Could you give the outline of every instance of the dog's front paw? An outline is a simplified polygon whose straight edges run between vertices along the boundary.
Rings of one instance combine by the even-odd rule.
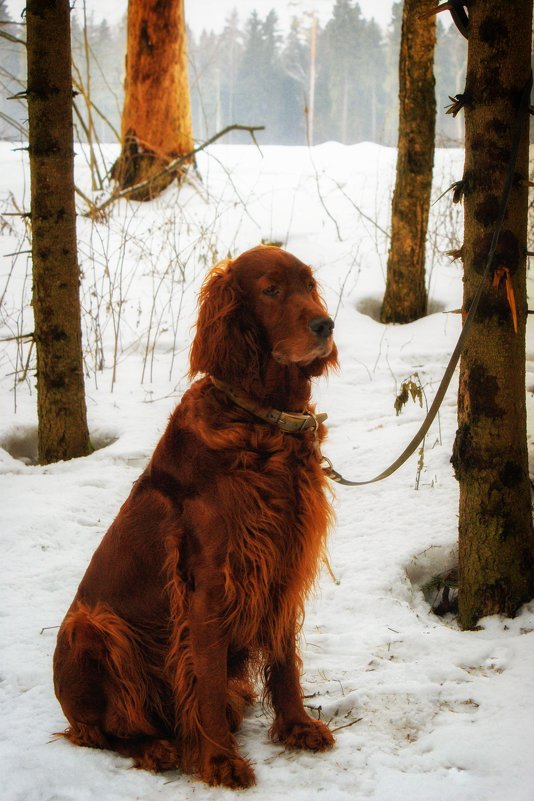
[[[219,754],[210,758],[202,773],[201,778],[211,786],[223,786],[232,789],[245,789],[255,784],[255,774],[249,762],[237,754],[233,755]]]
[[[335,739],[326,724],[321,721],[310,719],[303,721],[282,725],[276,721],[271,731],[272,739],[282,742],[287,748],[296,749],[309,750],[315,752],[328,750],[334,745]]]

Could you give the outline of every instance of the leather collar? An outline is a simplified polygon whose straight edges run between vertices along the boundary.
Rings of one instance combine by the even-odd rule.
[[[314,414],[308,410],[302,413],[281,411],[275,408],[262,406],[241,393],[231,385],[210,376],[211,381],[215,387],[225,393],[235,404],[265,421],[275,425],[283,432],[294,434],[309,431],[316,431],[321,423],[327,419],[327,413]]]

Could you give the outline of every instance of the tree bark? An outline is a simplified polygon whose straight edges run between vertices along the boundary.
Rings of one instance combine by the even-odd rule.
[[[399,65],[399,125],[396,179],[392,208],[391,240],[388,258],[386,288],[381,313],[381,322],[407,323],[424,316],[427,308],[427,296],[425,282],[425,248],[433,170],[436,107],[433,70],[436,29],[435,17],[423,20],[420,15],[435,6],[435,0],[404,0]]]
[[[129,0],[125,92],[121,131],[121,154],[114,167],[113,174],[121,190],[137,184],[159,173],[173,160],[192,151],[194,146],[193,139],[187,65],[186,34],[183,0]],[[148,188],[130,195],[134,200],[148,200],[156,196],[176,178],[181,179],[188,165],[184,163],[179,171],[159,177],[149,184]]]
[[[33,303],[37,360],[37,378],[39,461],[45,463],[86,455],[90,449],[85,406],[79,291],[80,274],[77,260],[72,109],[72,97],[69,0],[28,0],[26,10],[27,28],[29,147],[31,178],[31,210],[33,277]]]
[[[486,281],[476,317],[461,360],[457,433],[452,461],[460,484],[459,549],[459,620],[462,628],[473,628],[480,617],[492,614],[513,615],[522,603],[534,596],[534,548],[526,438],[525,360],[526,297],[526,264],[528,149],[528,114],[524,111],[522,135],[511,196],[490,277]],[[507,171],[520,95],[530,76],[532,0],[470,0],[467,75],[465,93],[465,164],[463,182],[465,205],[464,243],[462,250],[465,271],[463,308],[468,311],[485,266]],[[506,284],[512,288],[517,310],[517,334]]]

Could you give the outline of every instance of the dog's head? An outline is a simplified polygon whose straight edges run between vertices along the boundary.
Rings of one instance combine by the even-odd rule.
[[[191,351],[190,375],[202,372],[235,384],[242,384],[246,376],[261,374],[267,360],[272,359],[282,366],[297,365],[309,376],[321,374],[337,363],[337,353],[332,336],[334,325],[318,292],[317,285],[310,268],[288,252],[272,246],[259,246],[244,253],[234,260],[226,260],[213,268],[202,288],[196,334]]]

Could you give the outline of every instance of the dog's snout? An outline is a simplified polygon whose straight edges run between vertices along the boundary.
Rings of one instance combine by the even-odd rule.
[[[322,339],[326,339],[330,337],[334,328],[334,321],[329,317],[317,317],[312,319],[309,324],[310,330],[318,337]]]

